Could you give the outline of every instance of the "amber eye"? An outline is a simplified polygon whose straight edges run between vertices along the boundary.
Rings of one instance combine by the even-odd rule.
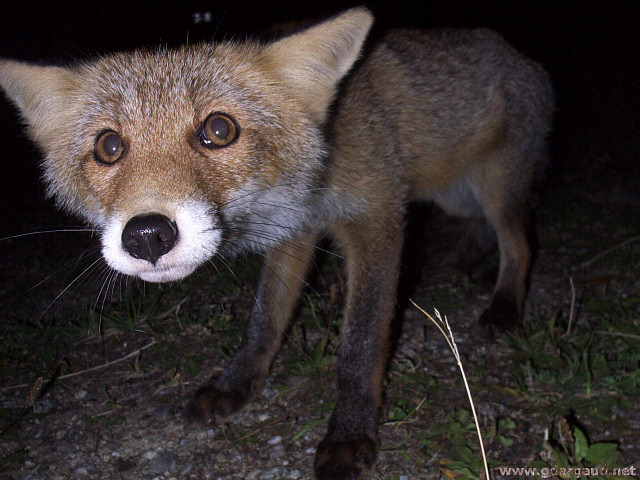
[[[232,118],[223,113],[215,112],[208,116],[203,125],[199,135],[199,140],[202,146],[209,148],[218,148],[228,146],[236,140],[239,134],[239,128]]]
[[[94,156],[97,161],[108,164],[113,164],[121,158],[124,152],[124,145],[122,140],[118,134],[110,129],[102,132],[97,136],[94,147]]]

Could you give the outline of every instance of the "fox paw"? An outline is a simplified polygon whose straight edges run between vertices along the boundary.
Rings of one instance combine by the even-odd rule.
[[[227,423],[249,402],[249,396],[235,391],[221,391],[210,385],[201,388],[197,391],[193,399],[187,408],[186,416],[190,420],[195,420],[207,425],[215,425]]]
[[[495,330],[502,332],[512,330],[516,327],[521,324],[521,320],[515,294],[505,290],[499,290],[494,296],[490,304],[480,317],[479,322],[480,326],[489,329],[490,331]]]
[[[376,443],[367,436],[353,440],[345,441],[333,441],[326,438],[318,445],[314,463],[314,467],[315,475],[317,480],[355,480],[364,478],[363,475],[370,470],[374,463],[376,455]]]

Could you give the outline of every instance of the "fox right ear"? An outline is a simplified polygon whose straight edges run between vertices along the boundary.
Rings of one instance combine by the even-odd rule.
[[[351,9],[335,17],[301,32],[281,39],[267,46],[262,56],[263,64],[267,70],[273,73],[282,80],[288,92],[306,108],[318,122],[323,122],[330,104],[334,97],[337,84],[351,68],[357,59],[365,39],[373,22],[373,17],[368,9],[361,7]]]
[[[67,116],[70,108],[70,99],[76,83],[70,70],[64,68],[49,66],[40,66],[14,60],[0,59],[0,85],[10,100],[16,105],[29,127],[29,131],[34,141],[42,145],[46,143],[48,137],[64,124],[64,120]]]

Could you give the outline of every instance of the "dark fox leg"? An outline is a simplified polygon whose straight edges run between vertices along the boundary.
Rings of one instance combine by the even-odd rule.
[[[382,382],[388,354],[388,340],[390,324],[394,309],[402,241],[402,219],[391,219],[385,222],[382,216],[341,228],[336,237],[346,246],[348,282],[348,294],[343,332],[338,357],[338,397],[329,422],[327,434],[318,447],[314,465],[317,480],[356,479],[370,468],[375,462],[377,422],[382,399]]]
[[[500,330],[507,330],[521,323],[522,319],[527,286],[527,280],[531,259],[531,251],[527,236],[526,223],[511,223],[495,225],[500,252],[500,264],[498,278],[490,304],[485,310],[479,320],[481,325],[492,326]]]
[[[200,419],[207,423],[224,423],[230,421],[241,408],[260,390],[267,375],[272,361],[280,345],[282,337],[295,307],[309,266],[313,258],[317,236],[310,234],[306,234],[297,239],[282,244],[269,252],[261,273],[260,283],[256,295],[257,300],[251,314],[243,343],[223,372],[211,385],[204,386],[197,392],[188,412],[191,417]]]
[[[532,257],[532,252],[529,240],[531,213],[530,208],[530,186],[525,183],[526,179],[512,180],[503,173],[498,174],[501,170],[508,171],[506,167],[494,171],[488,170],[482,183],[478,198],[488,221],[495,230],[500,254],[500,261],[498,277],[490,304],[482,314],[479,320],[481,325],[494,327],[500,330],[508,330],[522,322],[528,278]],[[500,184],[503,188],[494,188]]]

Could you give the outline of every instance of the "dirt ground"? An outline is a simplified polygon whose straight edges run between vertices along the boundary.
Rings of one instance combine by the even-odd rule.
[[[327,267],[300,312],[305,319],[294,324],[259,397],[229,425],[205,428],[185,422],[181,412],[197,387],[220,372],[238,342],[252,297],[251,281],[235,280],[235,285],[220,287],[213,269],[201,271],[183,287],[171,287],[162,292],[169,297],[148,316],[127,310],[127,292],[134,290],[124,282],[103,293],[105,270],[97,268],[86,273],[77,251],[95,252],[96,238],[71,232],[4,241],[0,246],[3,266],[0,295],[4,323],[0,330],[4,347],[0,392],[0,478],[20,480],[107,479],[311,479],[314,450],[323,435],[334,396],[336,327],[326,326],[326,318],[339,316],[343,279],[339,269]],[[540,371],[523,387],[511,340],[484,341],[473,323],[490,297],[491,281],[446,269],[426,272],[411,296],[428,311],[436,307],[449,318],[470,383],[482,429],[490,434],[485,442],[494,466],[523,466],[540,457],[547,431],[552,433],[561,416],[573,417],[592,442],[616,441],[622,454],[619,466],[638,465],[640,458],[640,395],[625,399],[624,408],[613,402],[596,414],[588,408],[610,393],[554,390],[542,381]],[[597,187],[597,177],[587,189],[584,179],[558,185],[544,196],[539,217],[540,247],[532,276],[527,308],[527,321],[543,318],[542,327],[553,318],[565,321],[571,316],[575,329],[588,328],[597,312],[586,299],[606,294],[622,299],[639,295],[638,264],[612,266],[606,257],[624,250],[638,261],[638,221],[630,220],[640,212],[640,188],[632,182]],[[405,311],[401,335],[387,376],[386,401],[379,429],[379,455],[372,479],[474,478],[447,468],[449,461],[460,460],[460,437],[477,458],[473,428],[467,416],[468,402],[454,359],[437,329],[412,306]],[[494,430],[501,420],[511,421],[511,425],[502,442]],[[637,310],[628,317],[640,333],[640,315]]]

